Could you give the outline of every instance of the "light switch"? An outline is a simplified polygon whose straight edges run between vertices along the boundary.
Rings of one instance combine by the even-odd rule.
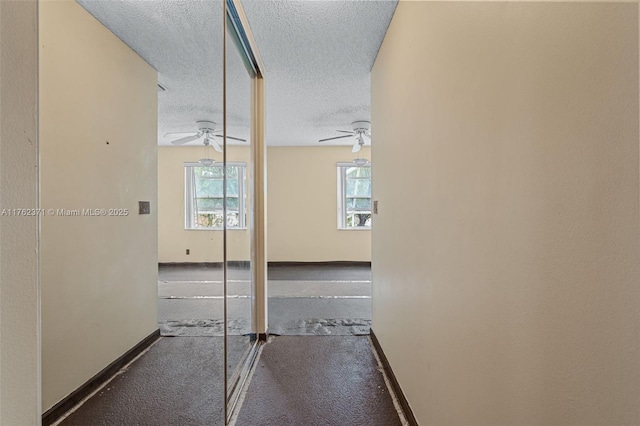
[[[373,212],[374,214],[378,214],[378,200],[374,200],[373,203]]]
[[[139,213],[140,215],[145,214],[150,214],[150,202],[148,201],[139,201]]]

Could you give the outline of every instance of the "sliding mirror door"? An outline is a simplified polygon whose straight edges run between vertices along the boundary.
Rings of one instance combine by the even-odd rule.
[[[254,327],[254,266],[255,253],[254,240],[255,204],[254,163],[252,159],[253,144],[252,101],[252,84],[256,74],[242,40],[243,26],[237,19],[236,3],[229,1],[225,35],[225,119],[224,124],[225,200],[226,220],[225,227],[225,314],[227,409],[228,419],[232,415],[241,389],[255,355],[257,346],[256,331]]]
[[[163,424],[205,424],[219,426],[226,424],[225,352],[224,323],[224,165],[222,149],[224,75],[224,0],[192,3],[189,8],[178,2],[145,2],[141,9],[153,8],[158,19],[170,14],[174,22],[175,32],[158,34],[154,42],[166,46],[173,39],[186,39],[174,60],[182,64],[175,76],[160,73],[159,81],[167,90],[158,92],[160,146],[158,150],[158,230],[160,263],[158,289],[159,295],[158,306],[159,326],[165,338],[159,343],[172,351],[163,355],[168,367],[159,366],[157,375],[163,379],[163,386],[158,386],[158,400],[169,406]],[[149,419],[145,421],[122,424],[150,424]],[[165,371],[175,371],[175,376],[166,377]]]

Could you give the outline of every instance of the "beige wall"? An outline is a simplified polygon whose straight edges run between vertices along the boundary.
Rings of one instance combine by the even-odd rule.
[[[185,230],[184,162],[196,162],[205,156],[205,147],[159,147],[158,152],[158,199],[159,211],[158,215],[159,227],[159,261],[168,263],[177,262],[223,262],[223,232],[207,230]],[[250,236],[248,230],[228,230],[228,260],[250,260]],[[247,179],[249,179],[250,165],[250,151],[249,147],[230,146],[227,153],[227,162],[243,162],[247,164]],[[206,155],[218,162],[222,162],[222,155],[210,148]],[[186,256],[186,249],[190,249],[190,254]],[[251,202],[247,196],[247,203]]]
[[[353,160],[349,147],[269,147],[267,151],[268,195],[268,261],[370,261],[370,231],[337,230],[337,183],[336,162]],[[184,162],[196,161],[204,156],[204,149],[193,147],[160,147],[159,152],[159,244],[160,262],[217,262],[222,260],[222,231],[197,231],[184,229]],[[233,231],[229,231],[229,259],[234,260],[245,260],[249,252],[249,231]],[[232,146],[228,153],[228,161],[243,161],[249,164],[249,148]],[[210,157],[221,162],[221,155],[209,150]],[[365,149],[364,156],[369,158],[369,150]],[[188,247],[191,255],[185,254]]]
[[[0,425],[29,426],[40,424],[40,413],[39,304],[37,270],[37,241],[38,217],[9,216],[1,215],[0,220]],[[37,36],[36,2],[0,1],[0,209],[38,208],[37,187],[38,183],[37,124]]]
[[[267,229],[268,261],[371,261],[371,230],[337,230],[337,179],[336,162],[350,162],[355,156],[348,147],[269,147],[267,151],[267,177],[268,193],[267,198],[268,220]],[[364,148],[363,157],[370,158],[369,148]]]
[[[570,425],[640,424],[640,347],[638,107],[638,4],[400,2],[372,71],[374,197],[380,203],[373,233],[373,328],[421,425],[501,424]],[[406,220],[406,210],[419,212],[418,220]]]
[[[129,215],[122,217],[55,217],[48,214],[42,218],[41,248],[43,405],[45,411],[157,329],[157,78],[155,70],[73,1],[40,2],[40,126],[41,202],[44,209],[129,209]],[[150,201],[152,214],[138,215],[138,200]]]

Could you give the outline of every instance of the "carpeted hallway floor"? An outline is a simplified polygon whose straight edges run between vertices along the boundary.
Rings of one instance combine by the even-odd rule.
[[[393,426],[402,424],[375,359],[369,337],[363,336],[284,336],[275,338],[264,346],[235,426],[277,426],[294,425],[317,426]]]
[[[402,424],[378,366],[368,336],[283,336],[273,338],[264,346],[235,424],[239,426],[280,426],[293,425],[316,426],[393,426]],[[62,426],[223,426],[222,351],[221,339],[213,337],[163,337],[148,351],[63,421]]]
[[[372,426],[401,424],[377,363],[368,337],[370,316],[370,267],[346,266],[305,266],[269,267],[270,332],[284,336],[274,336],[264,346],[243,405],[236,418],[238,425]],[[222,278],[220,268],[171,266],[159,268],[159,320],[164,336],[157,343],[59,424],[66,426],[111,426],[148,425],[175,426],[224,425],[223,413]],[[250,317],[245,318],[250,304],[247,271],[231,271],[229,311],[232,336],[229,336],[229,362],[234,367],[247,346],[247,338],[242,336]]]
[[[176,426],[180,425],[189,426],[224,426],[223,397],[223,339],[219,337],[163,337],[158,341],[143,355],[118,375],[102,389],[82,405],[60,424],[64,426]]]

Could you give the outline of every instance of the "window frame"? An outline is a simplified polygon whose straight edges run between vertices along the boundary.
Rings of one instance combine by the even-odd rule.
[[[347,178],[346,174],[348,167],[366,167],[371,168],[371,163],[361,166],[357,165],[352,162],[337,162],[337,207],[337,216],[338,230],[345,230],[370,231],[372,226],[350,227],[347,226],[347,216],[349,213],[346,207],[346,197],[347,199],[346,188]],[[368,197],[355,197],[358,198],[369,198],[371,202],[371,210],[367,213],[371,215],[371,221],[373,218],[372,208],[373,204],[372,195]],[[368,179],[371,181],[371,175]],[[357,178],[361,180],[365,178]]]
[[[198,162],[184,162],[184,229],[188,231],[221,231],[225,229],[225,226],[211,227],[195,227],[193,223],[195,206],[194,205],[195,198],[193,193],[194,189],[193,185],[194,179],[193,167],[235,167],[238,169],[237,178],[239,182],[238,187],[238,210],[239,214],[238,225],[234,227],[226,226],[226,230],[247,230],[247,213],[247,201],[246,196],[247,174],[247,162],[228,162],[224,166],[222,162],[216,162],[210,166],[204,166]],[[224,206],[222,209],[225,223],[227,219]],[[223,177],[223,187],[226,181]]]

